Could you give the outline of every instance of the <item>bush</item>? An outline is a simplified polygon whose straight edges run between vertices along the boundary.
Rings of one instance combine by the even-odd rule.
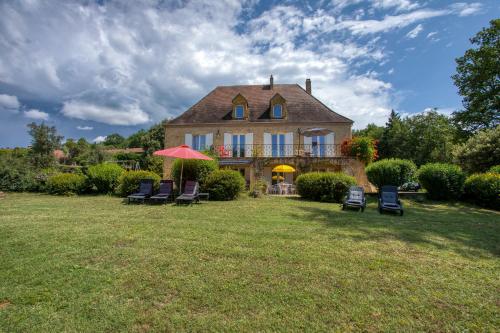
[[[500,164],[500,125],[495,128],[481,131],[470,138],[462,145],[456,146],[453,153],[456,162],[468,173],[481,172],[485,172],[493,166]]]
[[[210,195],[210,199],[217,200],[223,200],[223,201],[235,199],[239,194],[245,187],[245,180],[241,174],[237,171],[231,170],[216,170],[211,173],[205,180],[205,187]]]
[[[144,161],[143,162],[143,168],[150,171],[154,172],[160,176],[164,175],[163,174],[163,169],[164,161],[163,157],[150,155],[150,156],[145,157]]]
[[[467,178],[464,186],[465,198],[481,206],[492,208],[500,211],[500,173],[489,173],[472,175]]]
[[[465,179],[465,175],[459,166],[450,164],[438,163],[430,163],[422,166],[418,172],[418,179],[423,188],[427,190],[429,198],[434,200],[455,199],[459,198],[463,192],[463,188]]]
[[[14,153],[10,150],[6,150],[0,157],[0,191],[13,191],[17,192],[28,191],[36,191],[38,187],[35,177],[35,173],[33,169],[29,167],[29,162],[26,157]]]
[[[91,166],[88,168],[87,175],[89,179],[91,185],[93,185],[98,193],[113,193],[118,185],[118,180],[121,175],[125,170],[117,164],[108,163]]]
[[[366,173],[370,182],[379,188],[382,186],[387,185],[400,186],[408,182],[413,181],[417,168],[415,164],[410,160],[396,159],[384,159],[370,164],[366,169]]]
[[[86,177],[82,175],[78,174],[66,173],[58,173],[49,177],[47,181],[46,188],[47,192],[53,194],[66,195],[82,193],[86,187]]]
[[[496,165],[496,166],[491,167],[489,170],[490,173],[496,173],[500,174],[500,165]]]
[[[296,182],[297,190],[300,196],[306,199],[318,201],[335,202],[341,202],[349,187],[356,184],[355,178],[342,173],[322,172],[313,172],[300,175],[297,177]]]
[[[123,172],[119,178],[118,183],[119,184],[116,191],[119,195],[124,197],[136,192],[138,190],[141,179],[154,179],[154,189],[157,190],[159,189],[159,183],[161,178],[155,173],[148,171],[140,170],[138,171],[127,171]]]
[[[218,162],[215,157],[208,152],[204,152],[204,154],[213,158],[213,161],[205,160],[184,160],[182,177],[184,186],[185,181],[189,180],[198,181],[202,189],[206,191],[205,181],[209,174],[218,169]],[[182,160],[178,159],[174,161],[171,172],[171,175],[175,182],[179,189],[179,184],[181,172]]]
[[[355,137],[351,139],[342,142],[341,149],[343,155],[352,156],[366,164],[370,163],[377,159],[378,155],[376,147],[376,141],[369,137]]]

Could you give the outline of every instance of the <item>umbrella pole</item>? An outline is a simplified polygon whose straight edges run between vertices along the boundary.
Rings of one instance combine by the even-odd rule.
[[[180,178],[179,191],[180,191],[179,195],[182,195],[182,183],[183,167],[183,161],[184,161],[182,158],[181,167],[181,173]]]

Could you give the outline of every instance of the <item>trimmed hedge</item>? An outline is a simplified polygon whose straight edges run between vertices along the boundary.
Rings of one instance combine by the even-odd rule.
[[[231,170],[216,170],[211,173],[206,179],[205,183],[205,187],[209,194],[211,200],[222,200],[220,201],[234,200],[245,188],[245,180],[241,174],[237,171]]]
[[[415,163],[409,160],[399,159],[384,159],[367,165],[365,170],[369,181],[377,187],[379,188],[386,185],[400,186],[408,182],[413,181],[417,170]]]
[[[490,173],[478,174],[474,174],[468,177],[465,182],[464,189],[466,199],[475,203],[481,206],[500,210],[500,174],[498,173],[488,172]]]
[[[137,171],[126,171],[119,176],[118,184],[119,184],[116,191],[119,195],[124,197],[136,192],[138,190],[141,179],[153,179],[154,183],[154,188],[156,192],[159,188],[159,183],[161,179],[156,173],[148,171],[141,170]]]
[[[496,173],[500,174],[500,165],[496,165],[496,166],[491,167],[489,170],[490,173]]]
[[[86,188],[86,177],[80,174],[64,173],[59,173],[49,177],[47,181],[46,188],[47,192],[51,194],[65,195],[78,194],[84,192]]]
[[[427,193],[428,198],[436,200],[457,199],[462,195],[464,183],[466,177],[465,174],[459,166],[451,164],[439,163],[431,163],[421,166],[418,172],[418,179],[423,188],[427,190],[428,194]]]
[[[98,193],[113,193],[118,185],[119,178],[124,171],[124,169],[117,164],[109,163],[105,163],[92,166],[88,167],[87,175],[89,179],[91,185],[93,185]]]
[[[341,202],[349,187],[356,184],[356,179],[343,173],[321,172],[310,172],[312,173],[307,173],[297,176],[296,183],[297,190],[300,196],[306,199],[317,201],[336,202]]]
[[[184,160],[182,177],[183,181],[183,189],[185,181],[190,180],[199,182],[200,186],[203,190],[206,190],[205,181],[209,174],[218,169],[218,162],[216,158],[208,152],[202,152],[206,155],[215,159],[211,161],[209,160],[189,160],[191,159]],[[171,175],[178,189],[179,187],[180,177],[181,173],[182,159],[176,159],[172,166]]]

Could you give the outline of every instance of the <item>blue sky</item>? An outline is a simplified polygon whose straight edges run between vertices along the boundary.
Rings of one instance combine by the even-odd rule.
[[[354,120],[357,129],[371,122],[383,124],[392,108],[403,114],[415,114],[434,106],[447,114],[460,107],[461,101],[450,77],[455,71],[455,59],[470,47],[468,39],[500,15],[500,2],[492,1],[339,0],[327,1],[210,1],[62,1],[20,0],[0,2],[0,147],[26,146],[30,139],[26,132],[26,123],[44,121],[56,127],[63,136],[94,141],[114,132],[127,135],[161,120],[178,115],[218,85],[247,84],[266,84],[272,72],[276,83],[304,83],[306,78],[312,78],[313,93],[334,110]]]

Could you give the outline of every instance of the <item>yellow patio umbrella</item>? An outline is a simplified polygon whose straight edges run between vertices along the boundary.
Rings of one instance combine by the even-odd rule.
[[[282,164],[277,166],[272,169],[272,172],[280,173],[284,174],[285,173],[292,173],[296,171],[292,166]],[[281,181],[284,180],[284,177],[280,176],[279,180]]]
[[[292,173],[296,171],[292,166],[286,165],[279,165],[272,169],[272,172],[281,173]]]
[[[275,180],[280,180],[280,181],[284,180],[284,177],[282,176],[273,176],[272,179]]]

